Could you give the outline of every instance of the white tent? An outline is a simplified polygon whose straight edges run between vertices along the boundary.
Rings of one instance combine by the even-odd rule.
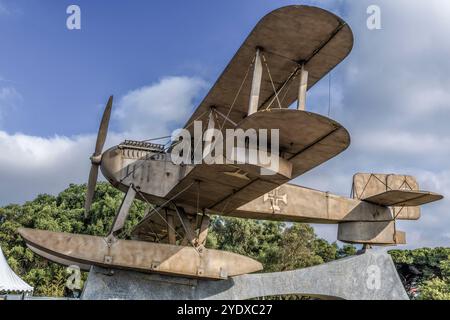
[[[30,286],[26,283],[17,275],[13,271],[8,264],[6,259],[3,254],[3,253],[0,247],[0,293],[30,293],[33,291],[33,287]]]

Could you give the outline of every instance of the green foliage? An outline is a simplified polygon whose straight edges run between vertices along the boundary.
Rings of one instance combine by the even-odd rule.
[[[312,227],[306,224],[298,224],[296,223],[287,225],[279,222],[260,221],[223,217],[213,217],[207,240],[207,247],[234,252],[251,257],[259,261],[263,264],[265,272],[287,271],[311,266],[334,260],[338,257],[338,247],[335,243],[331,244],[324,240],[316,237]],[[308,298],[294,295],[279,297],[266,297],[266,299],[303,299]]]
[[[234,252],[239,254],[248,256],[261,261],[270,261],[276,248],[276,244],[281,240],[281,231],[282,223],[240,219],[234,218],[225,218],[213,217],[207,239],[207,247]]]
[[[408,292],[412,298],[428,300],[446,300],[450,299],[450,248],[422,248],[414,250],[393,250],[389,252],[395,262],[400,275]]]
[[[35,288],[35,294],[42,296],[68,296],[72,294],[65,286],[68,275],[65,268],[41,258],[31,252],[17,233],[17,229],[22,227],[103,236],[107,235],[116,211],[125,195],[106,183],[98,183],[90,216],[86,221],[84,217],[84,199],[86,185],[71,185],[57,196],[41,195],[34,200],[21,205],[10,205],[0,209],[0,244],[13,270]],[[264,266],[264,272],[283,271],[312,266],[356,254],[356,248],[350,244],[340,247],[335,243],[331,244],[315,235],[313,228],[305,224],[287,224],[279,222],[260,221],[223,217],[213,217],[207,240],[207,247],[229,251],[248,256],[260,261]],[[407,289],[413,297],[421,299],[450,299],[450,248],[439,248],[433,249],[425,248],[410,251],[404,250],[396,250],[390,251]],[[132,228],[142,218],[146,204],[140,201],[134,201],[121,238],[128,238]],[[284,299],[300,298],[296,296],[289,296]],[[82,280],[86,279],[85,273]]]
[[[57,196],[40,195],[34,200],[21,205],[10,205],[0,209],[0,244],[13,270],[35,288],[35,294],[42,296],[56,296],[71,295],[65,288],[67,277],[65,268],[41,258],[30,251],[17,233],[18,228],[23,227],[55,231],[103,236],[107,235],[117,209],[124,195],[106,183],[98,183],[89,219],[85,221],[84,214],[85,185],[71,185]],[[260,221],[232,218],[213,217],[206,247],[230,251],[257,259],[263,263],[266,272],[290,270],[315,265],[354,253],[354,246],[348,246],[341,248],[322,239],[317,238],[312,227],[304,224],[286,224],[278,222]],[[127,238],[132,228],[142,217],[146,204],[140,201],[134,201],[122,237]],[[87,277],[84,273],[83,280]]]
[[[315,252],[316,246],[316,236],[313,230],[309,225],[301,224],[294,224],[290,227],[285,229],[282,234],[278,247],[272,260],[272,264],[267,269],[271,271],[284,271],[307,267],[323,263],[322,257]]]
[[[97,235],[106,235],[111,226],[114,215],[122,200],[124,194],[105,183],[99,183],[97,186],[90,218],[85,221],[84,214],[84,200],[86,189],[86,185],[72,185],[57,196],[45,195],[39,195],[35,200],[28,202],[21,206],[17,205],[10,205],[0,209],[0,244],[11,268],[27,282],[35,288],[35,295],[44,296],[63,296],[71,293],[64,291],[67,278],[65,268],[50,262],[37,256],[27,249],[24,242],[17,233],[17,229],[21,227],[64,232]],[[127,237],[132,228],[142,217],[145,204],[139,201],[135,201],[125,227],[124,237]]]
[[[450,278],[442,279],[436,277],[432,279],[422,283],[420,292],[419,299],[424,300],[450,300]]]
[[[335,243],[331,244],[324,240],[317,237],[312,227],[306,224],[298,224],[296,223],[287,225],[280,222],[261,221],[224,217],[213,217],[207,241],[207,247],[234,252],[251,257],[259,261],[263,264],[265,272],[280,271],[284,271],[307,267],[331,261],[343,256],[356,253],[356,249],[352,246],[345,246],[343,250],[339,249]]]

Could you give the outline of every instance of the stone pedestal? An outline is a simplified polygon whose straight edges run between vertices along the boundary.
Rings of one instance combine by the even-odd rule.
[[[125,299],[136,300],[200,300],[204,299],[227,300],[247,299],[268,296],[294,294],[311,296],[328,299],[367,300],[404,300],[408,298],[391,258],[387,253],[369,250],[363,254],[308,268],[291,271],[273,273],[251,274],[235,277],[225,280],[200,280],[120,270],[110,270],[97,267],[92,267],[82,295],[82,299],[91,300]]]

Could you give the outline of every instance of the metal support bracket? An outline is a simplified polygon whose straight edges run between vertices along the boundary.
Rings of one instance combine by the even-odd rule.
[[[183,246],[185,242],[191,243],[194,247],[196,247],[196,243],[197,241],[194,229],[192,226],[191,222],[188,218],[183,208],[177,207],[176,206],[176,211],[184,230],[185,230],[185,238],[182,243]]]
[[[260,94],[262,77],[263,67],[262,69],[261,54],[259,47],[256,51],[253,74],[251,92],[250,97],[248,114],[249,116],[254,113],[258,111]]]
[[[168,235],[168,243],[172,245],[176,245],[176,236],[175,229],[174,216],[171,214],[166,210],[166,219],[168,227],[167,229]]]
[[[208,233],[209,223],[210,225],[210,220],[209,216],[203,214],[200,226],[197,244],[199,246],[205,246]]]
[[[128,189],[127,193],[122,202],[119,210],[115,217],[111,230],[108,236],[108,237],[117,235],[123,228],[126,220],[129,214],[129,211],[136,195],[136,190],[135,190],[133,185],[130,185],[129,189]]]
[[[305,70],[305,65],[303,64],[300,71],[300,79],[298,95],[298,100],[297,109],[299,110],[303,110],[304,112],[306,105],[306,96],[308,85],[308,72],[309,71]]]
[[[214,134],[213,130],[215,129],[215,118],[214,109],[211,109],[208,122],[208,126],[206,131],[205,134],[205,144],[203,154],[203,159],[208,156],[211,152],[213,148],[214,143],[212,141]]]

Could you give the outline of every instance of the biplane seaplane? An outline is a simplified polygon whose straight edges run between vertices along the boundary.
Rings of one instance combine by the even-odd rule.
[[[109,99],[101,122],[89,177],[85,209],[89,213],[100,168],[105,178],[116,188],[125,193],[108,236],[102,237],[25,229],[18,230],[30,249],[42,257],[64,265],[77,265],[88,271],[92,265],[113,269],[124,269],[196,278],[221,279],[262,270],[262,265],[253,259],[233,253],[205,248],[210,215],[220,215],[240,218],[310,223],[338,224],[337,239],[343,242],[370,245],[395,245],[405,243],[405,233],[396,230],[396,220],[416,220],[420,218],[420,206],[443,198],[439,195],[421,190],[412,176],[375,174],[355,174],[353,181],[353,197],[347,198],[287,183],[347,150],[350,143],[350,134],[341,124],[324,116],[306,110],[306,95],[308,90],[348,56],[353,46],[353,35],[351,29],[341,18],[320,8],[300,5],[293,5],[278,9],[266,15],[255,27],[186,124],[185,129],[193,132],[192,122],[200,120],[204,128],[215,128],[221,131],[229,129],[278,129],[279,152],[269,156],[276,156],[279,164],[272,174],[262,174],[262,164],[241,162],[232,164],[174,163],[170,156],[174,143],[168,145],[128,140],[103,152],[113,100]],[[131,241],[119,238],[134,199],[149,203],[144,219],[133,228]]]

